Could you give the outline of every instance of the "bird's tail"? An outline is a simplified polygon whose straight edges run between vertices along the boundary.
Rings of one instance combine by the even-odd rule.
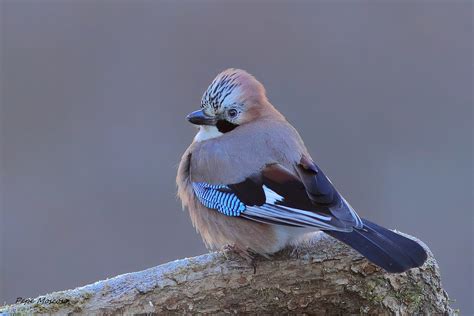
[[[399,273],[406,271],[412,268],[421,266],[427,258],[427,254],[425,250],[419,243],[364,219],[363,220],[364,225],[362,229],[355,229],[351,232],[325,231],[329,235],[343,242],[356,250],[370,261],[384,269],[388,272]]]

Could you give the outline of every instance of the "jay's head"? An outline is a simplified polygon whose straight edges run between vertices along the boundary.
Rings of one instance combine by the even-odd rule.
[[[268,101],[263,85],[251,75],[243,70],[230,68],[217,75],[204,93],[201,102],[201,109],[190,113],[186,118],[192,123],[204,127],[216,127],[219,133],[225,133],[230,131],[243,124],[274,114],[276,111]]]

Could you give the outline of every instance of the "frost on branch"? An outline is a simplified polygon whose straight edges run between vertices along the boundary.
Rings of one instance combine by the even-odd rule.
[[[357,253],[338,241],[321,233],[315,233],[309,241],[296,249],[289,249],[277,254],[270,260],[262,258],[257,260],[256,272],[247,262],[230,252],[217,252],[171,262],[139,272],[129,273],[71,290],[52,293],[12,305],[0,307],[0,313],[28,313],[62,314],[77,313],[89,314],[182,313],[265,313],[352,314],[368,313],[373,314],[404,314],[423,313],[452,315],[447,293],[442,289],[438,265],[429,250],[429,259],[423,266],[401,274],[389,274],[370,263]]]

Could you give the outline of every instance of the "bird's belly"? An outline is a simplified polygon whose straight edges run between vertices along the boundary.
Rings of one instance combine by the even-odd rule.
[[[239,217],[226,216],[203,206],[197,200],[194,207],[189,208],[190,214],[193,224],[197,229],[201,235],[207,247],[213,249],[218,249],[228,245],[232,245],[244,251],[248,250],[263,255],[272,254],[281,250],[290,245],[296,245],[304,240],[308,232],[316,230],[264,224],[252,221]]]
[[[244,251],[249,250],[261,254],[266,254],[278,251],[278,235],[275,234],[271,226],[264,224],[247,220],[243,218],[223,215],[214,210],[209,209],[199,204],[198,200],[194,207],[190,207],[189,210],[193,224],[201,235],[207,247],[213,249],[218,249],[228,245],[232,245]]]
[[[296,246],[312,241],[314,233],[319,232],[319,229],[311,228],[300,228],[278,225],[272,225],[273,232],[276,237],[276,241],[275,248],[279,248],[277,251],[289,246],[292,247],[298,247]]]

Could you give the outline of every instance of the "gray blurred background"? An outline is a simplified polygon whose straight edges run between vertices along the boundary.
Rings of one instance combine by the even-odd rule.
[[[473,118],[473,47],[472,2],[462,1],[339,2],[199,1],[186,2],[150,1],[1,1],[1,135],[0,302],[11,303],[16,299],[74,287],[127,272],[148,268],[174,259],[201,254],[206,251],[175,195],[175,173],[180,156],[192,139],[195,130],[183,117],[199,106],[202,93],[216,74],[227,67],[246,68],[266,85],[269,98],[299,130],[315,159],[360,214],[388,227],[417,236],[429,245],[440,264],[444,285],[463,314],[473,314]]]

